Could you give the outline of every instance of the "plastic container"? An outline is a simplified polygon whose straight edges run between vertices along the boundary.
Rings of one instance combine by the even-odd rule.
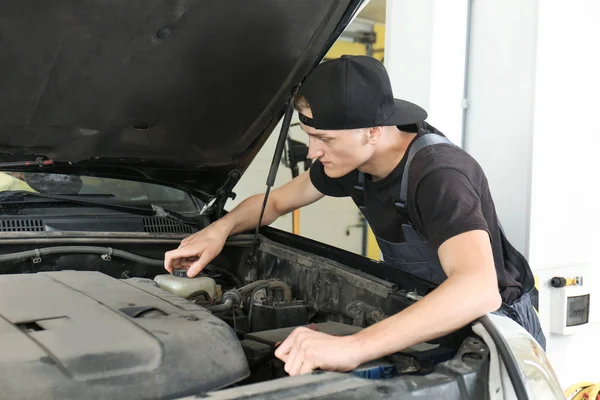
[[[177,276],[169,274],[164,274],[158,275],[154,278],[159,287],[183,298],[188,298],[195,294],[197,295],[200,291],[205,291],[211,298],[215,298],[220,291],[220,287],[216,283],[214,279],[206,276],[197,276],[193,278],[189,278],[184,276]]]

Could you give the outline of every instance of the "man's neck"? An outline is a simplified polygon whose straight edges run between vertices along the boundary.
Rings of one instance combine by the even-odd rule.
[[[377,181],[385,178],[396,168],[403,158],[408,147],[417,134],[403,132],[398,130],[394,127],[388,127],[371,159],[361,166],[358,170],[371,176],[373,181]]]

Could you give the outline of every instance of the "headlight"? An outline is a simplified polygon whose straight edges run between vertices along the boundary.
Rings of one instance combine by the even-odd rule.
[[[545,353],[534,338],[523,328],[514,321],[504,316],[489,314],[488,317],[506,342],[516,361],[520,372],[525,381],[526,389],[530,399],[559,400],[564,400],[565,397],[555,373]],[[506,370],[503,365],[499,370],[498,363],[499,356],[498,351],[490,336],[479,322],[473,327],[474,331],[482,337],[490,349],[491,362],[490,369],[490,384],[491,398],[496,398],[492,393],[500,388],[507,396],[507,391],[513,392],[512,386]]]

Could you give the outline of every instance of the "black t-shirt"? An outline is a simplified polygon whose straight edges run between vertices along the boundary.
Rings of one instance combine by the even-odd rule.
[[[479,164],[467,153],[459,147],[446,144],[437,144],[417,152],[411,163],[408,180],[408,215],[416,230],[424,236],[437,250],[442,243],[456,235],[473,230],[483,230],[489,234],[491,241],[500,292],[503,301],[509,304],[521,295],[521,284],[519,280],[519,272],[511,265],[505,265],[498,219],[485,175]],[[407,149],[404,157],[389,175],[378,181],[373,181],[369,175],[365,174],[364,193],[365,216],[375,235],[389,242],[400,243],[404,241],[400,218],[393,204],[399,199],[402,176],[406,162]],[[339,178],[331,178],[326,175],[322,164],[317,160],[311,168],[310,175],[313,185],[322,193],[329,196],[340,197],[352,196],[356,204],[360,204],[354,185],[358,183],[359,175],[357,170]],[[428,171],[424,176],[420,171]]]

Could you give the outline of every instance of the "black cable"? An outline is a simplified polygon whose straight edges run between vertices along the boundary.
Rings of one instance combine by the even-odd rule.
[[[487,315],[479,318],[479,320],[490,335],[494,342],[501,357],[510,379],[518,400],[530,400],[526,389],[524,380],[518,368],[518,364],[513,354],[505,340],[497,330],[488,316]]]
[[[227,275],[233,282],[237,288],[242,287],[242,283],[238,277],[233,273],[224,268],[216,266],[212,264],[208,264],[205,268],[205,270],[213,271],[220,274]]]

